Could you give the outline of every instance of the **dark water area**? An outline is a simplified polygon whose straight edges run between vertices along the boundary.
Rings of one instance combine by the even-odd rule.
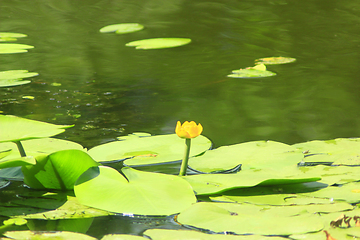
[[[360,107],[358,76],[359,68],[359,4],[353,1],[191,1],[31,1],[2,0],[0,7],[0,31],[25,33],[29,36],[17,42],[36,46],[27,53],[1,55],[0,62],[1,70],[25,69],[40,73],[27,85],[0,89],[1,99],[0,110],[5,114],[10,114],[58,124],[75,124],[74,128],[59,136],[90,147],[112,140],[117,136],[140,131],[155,134],[173,133],[176,121],[195,120],[204,126],[204,134],[219,146],[254,140],[273,140],[290,144],[317,139],[329,139],[341,137],[356,137],[360,135],[358,119]],[[232,79],[225,76],[235,69],[253,66],[255,59],[270,56],[294,57],[298,60],[292,64],[268,66],[268,69],[277,73],[276,77],[251,79]],[[191,44],[179,48],[152,50],[137,50],[125,46],[126,42],[155,37],[185,37],[193,39]],[[107,24],[138,22],[145,26],[144,30],[126,35],[102,34],[98,30]],[[25,94],[35,96],[34,101],[22,99]],[[62,86],[51,86],[59,82]]]
[[[98,0],[76,1],[36,0],[30,1],[0,0],[0,32],[15,32],[27,34],[27,38],[19,39],[18,42],[35,46],[28,53],[12,54],[2,54],[0,58],[0,71],[23,69],[39,73],[30,84],[8,88],[0,88],[0,110],[2,114],[8,114],[58,124],[76,124],[57,137],[77,142],[88,148],[110,141],[133,132],[147,132],[155,135],[174,133],[176,121],[193,120],[202,124],[204,128],[203,135],[211,139],[215,147],[256,140],[272,140],[290,144],[312,140],[360,136],[360,89],[359,78],[360,52],[360,2],[347,0],[343,1],[235,0],[194,1],[190,0]],[[277,76],[266,78],[242,79],[227,78],[232,70],[254,66],[254,59],[273,56],[292,57],[298,59],[295,63],[268,66],[268,70],[276,72]],[[182,47],[154,50],[138,50],[124,45],[131,41],[158,37],[184,37],[193,39],[191,43]],[[144,30],[129,34],[100,33],[99,29],[107,25],[118,23],[139,23],[145,26]],[[22,99],[26,95],[35,96],[34,100]]]

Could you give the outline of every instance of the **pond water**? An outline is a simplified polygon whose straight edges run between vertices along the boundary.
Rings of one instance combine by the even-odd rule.
[[[58,124],[76,124],[58,137],[77,142],[88,148],[113,140],[119,136],[135,132],[147,132],[155,135],[173,133],[177,121],[193,120],[202,124],[204,128],[203,134],[214,142],[215,147],[256,140],[273,140],[290,144],[319,139],[331,139],[341,137],[358,137],[360,133],[359,57],[360,35],[360,3],[347,0],[343,1],[233,0],[194,1],[188,0],[96,0],[78,1],[34,0],[30,2],[15,0],[2,0],[0,7],[0,31],[25,33],[29,36],[17,42],[35,46],[28,53],[0,55],[0,71],[22,69],[40,73],[30,84],[8,88],[0,88],[0,109],[2,113]],[[227,78],[232,70],[253,66],[255,59],[272,56],[292,57],[297,59],[296,63],[268,66],[269,70],[276,72],[277,76],[267,78],[239,79]],[[191,43],[182,47],[156,50],[138,50],[124,45],[131,41],[157,37],[184,37],[193,39]],[[132,22],[144,24],[145,30],[124,35],[99,33],[99,28],[111,24]],[[35,96],[34,100],[22,99],[26,95]],[[128,227],[123,232],[132,232]]]

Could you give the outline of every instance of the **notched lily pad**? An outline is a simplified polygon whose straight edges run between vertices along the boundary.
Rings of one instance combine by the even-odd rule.
[[[154,38],[150,39],[146,39],[134,41],[127,43],[126,46],[135,47],[137,48],[135,49],[159,49],[176,47],[185,45],[190,43],[192,39],[186,38]]]
[[[265,58],[260,58],[255,60],[255,64],[264,64],[269,65],[284,64],[294,62],[297,60],[295,58],[285,57],[267,57]]]
[[[228,77],[235,78],[255,78],[266,77],[275,76],[276,74],[276,73],[266,70],[266,66],[264,64],[260,64],[253,67],[248,67],[244,69],[234,70],[233,69],[232,74],[227,75]]]
[[[100,29],[101,34],[102,33],[105,33],[114,32],[118,34],[123,34],[130,33],[142,30],[144,27],[144,26],[138,23],[123,23],[121,24],[114,24],[106,26]]]

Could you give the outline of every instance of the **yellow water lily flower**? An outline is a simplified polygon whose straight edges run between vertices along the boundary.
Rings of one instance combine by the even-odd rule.
[[[178,121],[176,127],[175,131],[176,133],[179,137],[189,139],[194,138],[198,136],[202,133],[203,129],[202,125],[199,123],[198,125],[193,121],[190,122],[186,121],[181,125],[180,121]]]

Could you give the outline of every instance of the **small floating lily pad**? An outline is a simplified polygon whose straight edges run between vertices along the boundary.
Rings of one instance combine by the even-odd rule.
[[[16,41],[18,37],[19,38],[27,37],[27,35],[25,34],[18,33],[4,32],[0,32],[0,42],[11,41]]]
[[[151,39],[146,39],[134,41],[127,43],[126,46],[129,46],[136,47],[136,49],[156,49],[169,48],[181,46],[191,43],[191,39],[187,38],[153,38]]]
[[[29,72],[26,70],[10,70],[8,71],[1,71],[0,74],[0,87],[7,87],[21,85],[26,84],[32,82],[29,80],[23,80],[23,78],[33,77],[38,75],[38,73],[34,72]]]
[[[125,34],[134,32],[142,30],[144,27],[144,26],[138,23],[123,23],[121,24],[114,24],[106,26],[100,29],[100,30],[101,33],[105,33],[114,32],[118,34]]]
[[[276,73],[266,70],[266,66],[264,64],[260,64],[253,67],[248,67],[244,69],[234,70],[233,69],[232,74],[229,74],[228,77],[235,78],[255,78],[266,77],[275,76],[276,74]]]
[[[285,57],[267,57],[265,58],[260,58],[255,60],[255,64],[264,64],[269,65],[284,64],[294,62],[297,60],[295,58]]]
[[[24,44],[8,43],[0,43],[0,54],[18,53],[28,52],[28,48],[29,49],[35,48],[32,46]]]

